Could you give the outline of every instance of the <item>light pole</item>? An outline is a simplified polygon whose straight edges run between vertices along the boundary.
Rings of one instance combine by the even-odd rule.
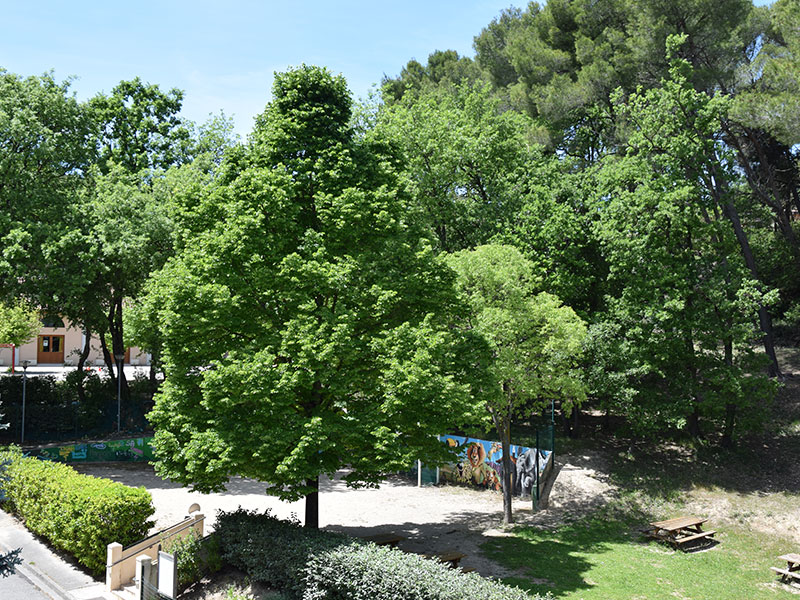
[[[23,369],[23,378],[22,401],[21,426],[21,445],[24,444],[25,422],[26,394],[26,378],[27,369],[30,363],[29,359],[21,361]]]
[[[121,389],[122,367],[122,362],[125,356],[124,354],[115,354],[114,357],[116,359],[117,365],[118,391],[117,389],[118,412],[117,419],[117,432],[120,433],[121,429]]]

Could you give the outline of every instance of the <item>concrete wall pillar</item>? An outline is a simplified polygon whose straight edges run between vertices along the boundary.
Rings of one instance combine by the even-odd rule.
[[[137,592],[137,600],[146,600],[153,595],[146,592],[157,588],[157,570],[154,566],[152,557],[146,554],[143,554],[136,557],[136,569],[135,580]]]
[[[112,543],[107,546],[106,590],[107,591],[117,590],[121,585],[121,564],[117,564],[121,559],[123,546],[118,543]]]

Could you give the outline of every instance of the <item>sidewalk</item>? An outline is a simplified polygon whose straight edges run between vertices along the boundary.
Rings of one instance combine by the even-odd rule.
[[[78,367],[72,366],[67,367],[62,365],[36,365],[27,367],[27,377],[46,376],[52,376],[59,380],[65,379],[68,373],[76,371]],[[124,372],[127,379],[132,379],[136,376],[141,376],[145,377],[149,376],[150,370],[150,366],[135,366],[126,364],[124,367]],[[89,366],[85,367],[98,374],[107,375],[108,371],[105,366]],[[0,368],[0,374],[11,375],[11,367],[3,364]],[[15,365],[15,374],[21,377],[23,373],[23,368],[19,365]]]
[[[18,548],[22,548],[21,557],[24,562],[16,567],[16,572],[55,600],[116,600],[116,596],[104,591],[105,586],[104,582],[96,580],[62,559],[36,538],[12,516],[0,509],[0,554]],[[0,579],[0,597],[7,598],[3,592],[3,579]]]

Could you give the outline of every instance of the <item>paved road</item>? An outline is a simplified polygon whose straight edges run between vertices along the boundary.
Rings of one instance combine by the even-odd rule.
[[[57,600],[44,593],[38,588],[32,584],[19,573],[16,573],[9,577],[0,579],[0,597],[4,600]]]

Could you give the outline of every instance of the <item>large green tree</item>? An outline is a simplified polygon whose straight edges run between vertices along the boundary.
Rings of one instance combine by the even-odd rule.
[[[191,153],[192,139],[189,129],[178,115],[182,105],[183,93],[176,89],[164,92],[157,86],[137,79],[122,81],[108,94],[99,94],[88,102],[96,127],[97,158],[93,170],[94,182],[84,206],[78,207],[85,225],[86,243],[91,250],[91,260],[84,264],[90,297],[83,300],[92,309],[84,324],[87,329],[100,334],[102,352],[110,374],[114,378],[115,355],[123,355],[127,349],[123,314],[125,305],[134,301],[150,273],[160,268],[171,253],[172,238],[166,205],[155,184],[162,178],[164,170],[187,161]],[[124,371],[120,371],[123,393],[128,396]],[[88,354],[88,343],[80,357],[82,362]]]
[[[306,497],[306,526],[318,526],[318,477],[349,466],[345,479],[349,485],[370,485],[419,458],[434,465],[448,458],[448,449],[433,436],[460,421],[476,419],[482,411],[472,398],[485,367],[480,341],[452,326],[459,307],[453,290],[451,273],[435,257],[415,219],[408,219],[410,200],[396,177],[350,129],[351,101],[344,79],[319,68],[305,66],[275,76],[272,102],[260,117],[246,150],[231,155],[214,184],[206,188],[197,210],[213,205],[219,216],[195,233],[194,238],[151,284],[148,305],[163,337],[166,380],[150,418],[156,430],[157,473],[202,490],[221,489],[231,475],[250,476],[272,484],[268,491],[288,500]]]
[[[486,83],[426,89],[415,96],[409,96],[380,112],[373,136],[386,142],[405,169],[424,222],[435,236],[437,249],[450,252],[487,243],[510,227],[519,212],[527,183],[527,172],[540,156],[531,132],[532,126],[530,119],[521,114],[502,110],[498,99]]]
[[[68,82],[58,83],[49,75],[25,78],[0,70],[0,207],[0,294],[6,298],[23,298],[47,312],[60,313],[72,293],[83,286],[77,262],[66,260],[63,248],[71,245],[80,230],[80,223],[73,218],[71,205],[86,185],[85,175],[94,157],[90,142],[93,131],[92,123],[87,111],[70,93]]]
[[[639,393],[635,403],[624,408],[643,428],[684,424],[692,435],[700,435],[701,417],[720,425],[725,444],[733,440],[737,418],[759,414],[773,392],[751,347],[774,294],[761,286],[736,207],[743,197],[733,156],[721,140],[720,123],[730,101],[724,96],[711,97],[692,88],[690,77],[692,70],[687,61],[675,59],[664,86],[632,95],[624,103],[620,92],[615,96],[628,140],[625,154],[605,158],[598,178],[597,227],[610,272],[609,320],[618,326],[605,329],[619,338],[610,341],[626,356],[625,367]],[[774,365],[774,351],[768,338],[765,346]],[[682,40],[671,40],[673,49]]]
[[[525,259],[515,247],[501,245],[486,245],[448,255],[447,262],[458,273],[457,286],[470,309],[463,317],[468,326],[487,340],[493,356],[491,371],[494,385],[483,393],[485,404],[502,444],[504,524],[513,523],[512,504],[512,463],[510,453],[511,424],[516,417],[525,417],[543,408],[552,400],[559,399],[566,410],[586,397],[579,362],[586,333],[586,325],[571,308],[564,306],[558,298],[545,292],[536,293],[540,283],[535,276],[533,264]]]

